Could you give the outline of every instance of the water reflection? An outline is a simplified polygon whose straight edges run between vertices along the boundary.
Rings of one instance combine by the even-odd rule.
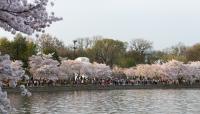
[[[33,96],[29,98],[24,98],[19,95],[13,94],[9,95],[13,106],[16,107],[16,114],[74,114],[129,114],[161,114],[161,113],[168,114],[199,114],[200,110],[200,90],[114,90],[110,91],[78,91],[70,92],[48,93],[33,93]]]

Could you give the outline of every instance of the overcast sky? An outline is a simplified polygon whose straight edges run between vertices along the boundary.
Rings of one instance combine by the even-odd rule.
[[[57,16],[61,16],[65,19],[60,22],[54,23],[47,31],[51,34],[56,36],[67,44],[71,42],[74,39],[82,37],[90,37],[100,35],[107,38],[111,38],[118,39],[124,41],[129,41],[135,38],[141,38],[153,41],[155,49],[163,49],[178,43],[178,42],[182,42],[187,45],[191,45],[200,42],[200,0],[55,0],[55,7],[53,8]],[[6,36],[10,37],[9,33],[3,31],[0,27],[0,36]]]

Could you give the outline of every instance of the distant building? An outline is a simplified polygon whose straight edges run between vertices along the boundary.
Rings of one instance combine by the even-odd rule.
[[[89,63],[90,62],[89,58],[85,57],[79,57],[75,59],[75,61],[84,62],[88,62]]]

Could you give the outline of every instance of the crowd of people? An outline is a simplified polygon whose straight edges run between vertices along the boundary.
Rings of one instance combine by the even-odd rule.
[[[33,77],[28,80],[21,79],[23,80],[18,81],[18,85],[24,85],[28,87],[36,87],[55,86],[65,86],[82,85],[86,85],[105,86],[111,86],[109,85],[116,86],[121,86],[128,85],[132,86],[137,85],[179,85],[183,84],[188,85],[196,84],[200,84],[200,81],[198,80],[194,80],[192,83],[190,80],[186,80],[182,79],[181,78],[177,80],[163,79],[156,77],[152,78],[148,78],[140,76],[128,77],[125,76],[120,78],[118,77],[114,77],[100,78],[94,77],[90,78],[83,76],[75,76],[77,77],[72,77],[68,79],[51,80],[49,79],[43,78],[45,79],[34,79]],[[9,80],[3,82],[5,87],[9,87]]]

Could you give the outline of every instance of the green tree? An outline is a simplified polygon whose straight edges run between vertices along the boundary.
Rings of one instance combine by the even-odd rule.
[[[24,67],[28,67],[28,58],[33,55],[37,53],[36,44],[35,46],[34,42],[30,41],[28,41],[28,38],[24,37],[20,34],[17,34],[14,39],[14,41],[12,41],[10,46],[12,49],[10,54],[12,59],[17,60],[22,60],[23,64],[24,62]]]
[[[21,35],[22,34],[17,34],[15,37],[13,42],[11,43],[12,47],[12,52],[11,57],[16,60],[24,60],[26,58],[27,44],[26,38]]]
[[[130,56],[127,54],[123,54],[125,55],[121,55],[120,58],[119,56],[116,62],[116,65],[123,68],[127,68],[132,67],[136,65],[136,61]]]
[[[93,56],[94,57],[92,57],[94,61],[96,61],[100,63],[104,63],[112,67],[113,65],[117,63],[117,60],[120,56],[121,55],[126,52],[127,43],[117,40],[109,39],[103,39],[101,40],[97,40],[92,48]]]
[[[147,40],[141,39],[135,39],[130,42],[130,46],[131,50],[133,50],[140,54],[141,55],[143,55],[146,51],[150,50],[153,46],[152,47],[153,43],[152,42]]]
[[[191,47],[187,49],[186,53],[186,57],[188,61],[200,61],[200,43],[199,43],[197,44],[196,44]]]
[[[56,60],[60,61],[59,56],[56,49],[52,47],[47,47],[49,48],[44,48],[43,51],[44,54],[54,54],[52,56],[54,60]]]
[[[44,34],[36,40],[38,47],[42,53],[47,54],[52,54],[53,52],[53,59],[60,61],[59,58],[59,56],[64,55],[62,54],[65,48],[64,45],[64,43],[57,38],[52,36],[48,34]]]
[[[130,52],[133,58],[136,62],[137,64],[144,63],[145,63],[145,58],[147,55],[146,53],[152,49],[153,45],[154,44],[150,41],[142,39],[135,39],[133,40],[129,43],[130,47],[129,54]]]
[[[161,57],[162,60],[165,61],[169,61],[174,59],[175,60],[182,61],[183,62],[187,62],[186,53],[187,48],[183,43],[179,43],[171,47],[164,50],[163,51],[163,55]]]
[[[11,46],[11,42],[6,38],[1,38],[0,41],[0,50],[1,54],[5,55],[3,54],[9,54],[10,56],[12,48]]]

